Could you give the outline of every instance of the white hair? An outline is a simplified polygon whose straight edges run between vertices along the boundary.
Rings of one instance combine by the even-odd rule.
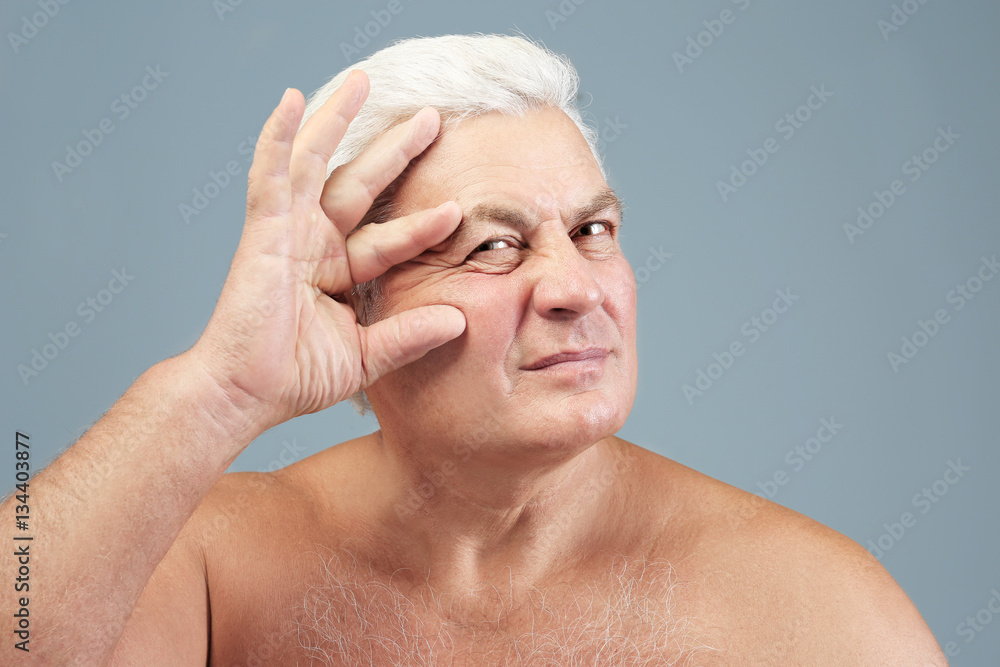
[[[590,147],[603,174],[603,164],[597,145],[597,130],[584,122],[577,104],[579,77],[570,60],[522,36],[475,34],[406,39],[398,41],[339,73],[312,94],[306,104],[302,124],[325,103],[353,69],[362,69],[370,80],[370,93],[329,162],[328,173],[358,156],[374,139],[427,106],[436,107],[442,118],[442,132],[464,119],[496,111],[513,117],[548,106],[560,109],[575,123]],[[354,287],[359,322],[366,326],[381,319],[384,299],[382,276]],[[404,171],[376,200],[357,228],[372,222],[381,223],[399,215],[393,196],[408,171]],[[362,416],[371,407],[363,390],[348,399]]]

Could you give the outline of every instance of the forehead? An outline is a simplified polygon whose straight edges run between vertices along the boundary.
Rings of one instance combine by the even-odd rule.
[[[449,200],[456,200],[466,212],[473,207],[492,204],[520,210],[525,217],[548,219],[586,204],[608,188],[591,149],[577,126],[564,112],[550,106],[520,116],[509,116],[495,112],[464,120],[446,129],[413,166],[397,194],[397,202],[405,212],[433,207]]]

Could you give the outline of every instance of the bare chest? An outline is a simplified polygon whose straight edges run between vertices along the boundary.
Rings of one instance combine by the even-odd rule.
[[[269,610],[254,622],[232,630],[242,640],[213,650],[213,664],[364,665],[455,666],[523,665],[527,666],[598,665],[703,665],[715,651],[679,604],[678,582],[669,569],[654,570],[624,563],[620,570],[528,587],[515,580],[460,593],[443,593],[423,584],[411,586],[401,578],[364,576],[356,567],[353,571],[329,568],[298,591],[269,592],[270,601],[256,600]]]

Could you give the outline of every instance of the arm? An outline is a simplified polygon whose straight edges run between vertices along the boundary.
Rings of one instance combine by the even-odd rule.
[[[260,428],[250,410],[242,411],[200,368],[195,359],[184,355],[161,363],[148,370],[83,438],[29,483],[34,534],[29,608],[34,611],[31,653],[52,664],[98,663],[109,654],[146,581],[213,483]],[[17,656],[9,641],[4,643],[5,664],[15,664]],[[3,559],[6,570],[13,559]]]
[[[353,308],[332,298],[443,241],[458,224],[460,211],[453,203],[350,234],[378,194],[436,137],[440,117],[426,109],[379,138],[367,151],[326,180],[326,164],[367,95],[367,77],[356,72],[296,134],[305,105],[301,93],[289,90],[262,130],[249,176],[247,221],[227,279],[208,327],[192,350],[150,368],[85,436],[30,482],[35,538],[30,596],[33,613],[31,656],[45,664],[108,664],[124,632],[128,636],[115,662],[180,664],[205,663],[207,646],[190,640],[207,634],[207,609],[196,611],[207,590],[200,555],[191,541],[177,536],[214,483],[249,442],[268,428],[296,416],[324,409],[463,332],[465,321],[458,309],[441,305],[413,309],[365,328],[358,325]],[[27,656],[5,641],[0,647],[0,663],[13,664]],[[10,619],[16,601],[11,595],[0,598],[0,613]],[[0,576],[13,581],[14,558],[0,560]],[[12,526],[4,526],[0,536],[10,545]],[[12,515],[11,497],[0,510]],[[186,604],[195,604],[194,613],[184,614]]]

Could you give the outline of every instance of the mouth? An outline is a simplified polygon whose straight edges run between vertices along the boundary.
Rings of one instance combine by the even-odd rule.
[[[522,370],[540,370],[554,366],[564,364],[568,364],[576,362],[602,361],[609,355],[609,350],[605,348],[595,347],[582,350],[562,352],[542,358],[529,365],[522,367]]]

